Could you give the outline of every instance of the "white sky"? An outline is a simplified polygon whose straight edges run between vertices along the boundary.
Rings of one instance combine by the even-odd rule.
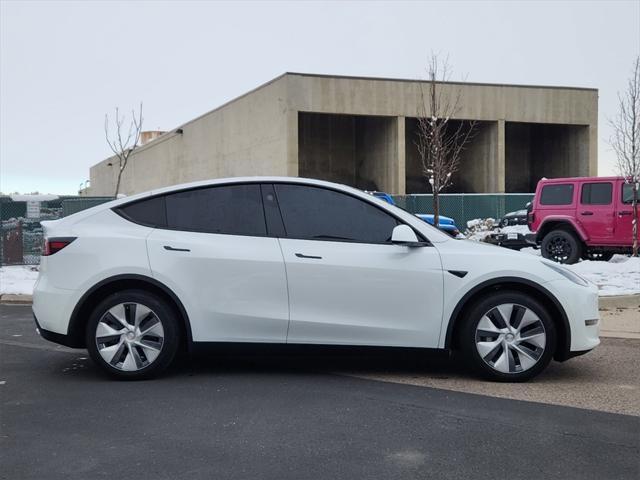
[[[286,71],[351,75],[414,78],[423,78],[426,60],[431,50],[448,54],[457,78],[466,74],[469,81],[594,87],[600,90],[599,115],[599,174],[614,174],[613,154],[605,141],[610,134],[605,121],[617,112],[616,92],[624,88],[634,58],[640,51],[640,0],[619,1],[517,2],[317,2],[185,2],[172,1],[102,2],[14,1],[0,0],[0,191],[76,193],[80,183],[88,178],[90,166],[109,155],[103,132],[104,114],[117,106],[126,111],[144,101],[145,129],[171,129]]]

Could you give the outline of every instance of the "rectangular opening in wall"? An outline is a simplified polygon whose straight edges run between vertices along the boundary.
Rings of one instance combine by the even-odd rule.
[[[397,146],[396,117],[342,115],[300,112],[298,120],[298,143],[299,173],[300,177],[315,178],[345,184],[366,190],[387,191],[393,194],[394,176],[397,162],[396,158]]]
[[[457,172],[453,173],[451,185],[441,193],[488,193],[496,191],[497,173],[496,169],[497,143],[497,122],[476,121],[470,136],[470,139],[463,150]],[[414,118],[407,118],[405,127],[406,143],[406,193],[433,193],[423,172],[423,166],[417,149],[418,131],[418,120]],[[449,124],[449,132],[456,132],[460,128],[460,132],[464,134],[468,130],[470,125],[469,121],[451,120]]]
[[[527,193],[534,192],[538,181],[543,177],[550,178],[584,176],[589,174],[588,166],[589,162],[589,133],[588,126],[576,125],[566,125],[505,122],[505,192],[510,193]]]

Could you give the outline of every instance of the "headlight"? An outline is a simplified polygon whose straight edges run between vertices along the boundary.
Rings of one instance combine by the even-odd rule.
[[[574,283],[585,287],[589,285],[588,281],[579,275],[568,269],[557,264],[546,261],[541,261],[544,265],[552,269]]]

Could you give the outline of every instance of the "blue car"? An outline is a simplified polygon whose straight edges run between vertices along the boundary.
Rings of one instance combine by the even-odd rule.
[[[453,237],[457,237],[460,233],[460,232],[452,218],[440,215],[438,228]],[[396,205],[393,199],[388,193],[375,191],[370,193],[376,197],[381,199],[392,205]],[[433,226],[434,224],[434,214],[415,214],[417,217]]]

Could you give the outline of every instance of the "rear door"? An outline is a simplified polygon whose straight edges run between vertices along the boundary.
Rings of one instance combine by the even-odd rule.
[[[442,319],[443,285],[441,261],[438,251],[433,246],[413,247],[394,245],[390,243],[393,228],[399,223],[397,219],[379,207],[354,196],[336,190],[306,185],[274,184],[287,236],[280,240],[287,270],[290,305],[290,323],[287,343],[303,343],[437,347]]]
[[[595,181],[581,183],[581,188],[577,213],[577,217],[586,230],[590,244],[611,244],[614,240],[614,234],[616,226],[615,209],[613,201],[613,194],[614,184],[610,181]]]
[[[633,241],[632,230],[633,212],[632,205],[633,193],[631,184],[624,182],[624,180],[617,180],[618,190],[616,194],[617,211],[616,214],[616,232],[615,236],[616,244],[627,246],[632,245]]]
[[[189,314],[194,341],[217,341],[285,343],[288,323],[288,305],[286,277],[282,255],[277,238],[268,236],[259,184],[234,184],[195,189],[169,194],[163,197],[166,208],[166,228],[156,228],[147,239],[150,266],[154,276],[173,290],[184,304]]]

